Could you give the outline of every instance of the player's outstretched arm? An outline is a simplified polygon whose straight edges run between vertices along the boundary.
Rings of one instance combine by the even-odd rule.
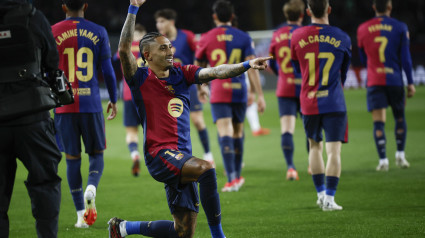
[[[214,79],[225,79],[235,77],[245,72],[250,68],[261,70],[267,69],[267,61],[273,57],[259,57],[242,63],[236,64],[225,64],[218,66],[210,68],[205,68],[201,69],[198,76],[201,83],[205,83],[210,81]]]
[[[129,11],[120,36],[119,47],[118,47],[124,78],[130,78],[136,73],[137,69],[137,62],[134,56],[131,51],[131,47],[133,39],[135,26],[135,21],[138,8],[146,2],[146,0],[130,0],[130,6]]]

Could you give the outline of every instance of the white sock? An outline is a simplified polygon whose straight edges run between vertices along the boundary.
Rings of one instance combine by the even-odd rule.
[[[84,198],[88,200],[91,200],[96,197],[96,187],[93,185],[91,184],[87,186],[84,194]]]
[[[211,151],[210,152],[204,153],[203,158],[205,160],[209,161],[213,161],[213,157]]]
[[[140,158],[140,154],[139,151],[135,150],[136,151],[131,152],[131,156],[132,160],[136,160],[137,157],[139,159]]]
[[[326,195],[325,192],[326,191],[322,191],[316,194],[318,195],[316,196],[321,197]]]
[[[325,200],[326,202],[333,203],[334,201],[334,196],[329,195],[325,195]]]
[[[259,120],[258,111],[258,107],[256,101],[249,106],[247,107],[246,114],[246,118],[247,118],[252,132],[254,132],[260,130],[261,128]]]
[[[83,215],[84,217],[85,210],[80,210],[78,211],[77,212],[77,220],[78,218],[77,223],[80,223],[84,221]]]
[[[396,151],[396,157],[399,158],[397,157],[404,159],[405,159],[405,152],[403,151]]]
[[[380,166],[382,164],[389,164],[388,158],[382,158],[384,159],[380,159],[379,162]]]
[[[128,235],[126,231],[126,222],[128,221],[124,221],[119,224],[120,232],[121,236],[124,237]]]

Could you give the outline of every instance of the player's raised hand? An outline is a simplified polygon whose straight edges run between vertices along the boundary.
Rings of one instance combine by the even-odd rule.
[[[139,7],[144,4],[147,0],[130,0],[130,4],[135,6]]]
[[[274,58],[271,56],[267,57],[262,57],[256,58],[252,60],[249,61],[251,68],[255,69],[262,70],[266,69],[268,65],[267,66],[267,61]]]

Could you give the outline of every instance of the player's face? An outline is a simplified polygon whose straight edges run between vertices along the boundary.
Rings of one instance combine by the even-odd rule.
[[[156,20],[156,25],[157,29],[161,34],[165,35],[169,32],[170,32],[173,25],[173,21],[162,17],[158,17]]]
[[[173,56],[172,45],[170,41],[165,37],[161,36],[156,38],[156,43],[152,44],[150,48],[150,54],[152,61],[152,63],[160,67],[165,69],[170,68],[173,64]]]

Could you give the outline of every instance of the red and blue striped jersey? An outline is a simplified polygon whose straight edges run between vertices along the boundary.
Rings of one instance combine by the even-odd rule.
[[[248,34],[240,30],[227,25],[223,25],[215,28],[202,35],[197,48],[195,56],[198,61],[208,61],[211,67],[218,66],[222,64],[233,64],[240,63],[245,60],[246,57],[255,55],[252,39]],[[247,102],[247,86],[245,80],[245,74],[240,74],[242,75],[233,78],[216,80],[211,81],[211,88],[210,103],[229,103],[233,102],[238,103],[243,103]]]
[[[343,86],[350,63],[351,59],[351,41],[349,36],[339,28],[327,25],[315,24],[299,28],[293,32],[291,42],[291,56],[295,64],[299,65],[302,78],[302,83],[300,96],[301,110],[304,115],[312,115],[335,112],[342,112],[346,111],[346,106],[343,91]]]
[[[409,84],[413,83],[411,58],[409,48],[409,34],[407,25],[393,18],[385,16],[381,16],[370,19],[359,26],[357,30],[357,41],[361,56],[363,53],[367,58],[367,86],[403,86],[402,73],[402,67],[406,74]]]
[[[290,24],[284,24],[283,26],[276,30],[273,34],[269,50],[269,54],[274,57],[279,67],[278,74],[278,79],[276,91],[276,97],[299,97],[300,92],[301,88],[301,77],[300,73],[294,71],[291,60],[290,44],[293,31],[301,26]]]
[[[133,99],[144,129],[144,151],[154,157],[155,157],[159,150],[164,149],[172,149],[181,151],[190,154],[192,153],[190,134],[190,123],[189,112],[190,114],[189,92],[188,87],[195,83],[199,84],[198,73],[201,68],[197,66],[191,65],[182,66],[175,62],[173,67],[170,70],[169,78],[158,78],[148,67],[139,67],[132,79],[126,79],[132,93]]]
[[[60,59],[59,62],[59,68],[64,71],[73,88],[75,103],[54,109],[56,113],[86,113],[101,112],[102,110],[97,72],[102,61],[111,57],[111,53],[109,39],[105,28],[83,18],[69,18],[52,26],[52,31],[55,38]]]
[[[176,39],[173,41],[171,41],[173,47],[172,49],[174,53],[174,62],[180,63],[183,65],[189,64],[193,64],[194,62],[194,56],[196,48],[196,41],[195,34],[192,32],[187,30],[179,29],[178,28]]]
[[[138,67],[142,67],[143,63],[143,60],[140,55],[139,42],[140,41],[133,41],[131,47],[131,51],[137,61]],[[122,80],[123,78],[123,100],[126,101],[131,101],[132,99],[131,93],[130,89],[125,80],[123,75]],[[120,60],[119,52],[117,51],[116,55],[114,56],[114,60]]]

